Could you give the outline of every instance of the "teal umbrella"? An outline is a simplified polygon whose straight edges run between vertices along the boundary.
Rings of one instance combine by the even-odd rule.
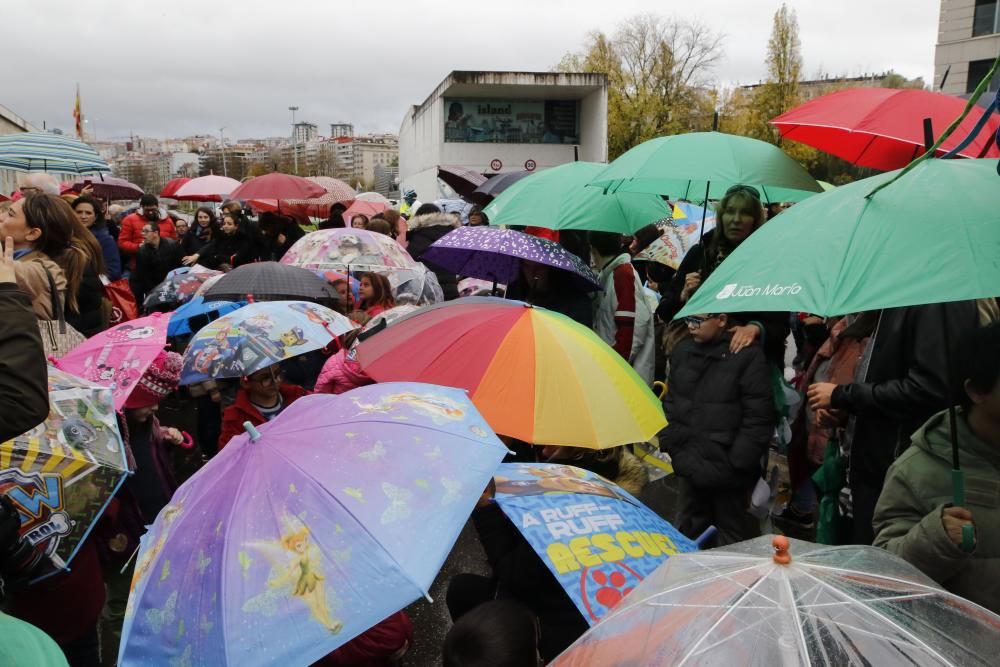
[[[492,225],[521,226],[534,226],[557,230],[568,229],[595,231],[606,231],[630,234],[643,227],[671,216],[671,208],[661,197],[650,194],[626,194],[606,196],[600,188],[586,187],[590,181],[605,169],[605,165],[586,162],[573,162],[541,171],[521,179],[506,189],[484,209]]]
[[[28,132],[0,137],[0,167],[20,171],[38,171],[82,174],[110,172],[110,166],[93,148],[81,141],[70,137],[44,132]]]
[[[822,188],[801,165],[774,145],[754,139],[716,132],[703,132],[661,137],[647,141],[624,153],[593,179],[590,184],[615,193],[635,192],[666,195],[674,199],[698,201],[721,198],[729,187],[738,184],[750,185],[758,189],[765,203],[802,200],[814,193],[822,192]]]

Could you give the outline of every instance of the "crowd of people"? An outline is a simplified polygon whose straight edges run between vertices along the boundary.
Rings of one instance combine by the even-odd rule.
[[[674,318],[718,266],[770,216],[755,188],[738,184],[716,203],[718,225],[687,253],[677,271],[635,257],[660,234],[653,224],[630,237],[608,232],[542,232],[592,267],[602,289],[589,293],[556,268],[526,261],[505,294],[564,314],[595,332],[649,384],[666,382],[663,407],[668,423],[657,439],[672,463],[679,497],[677,512],[665,517],[692,539],[714,526],[718,532],[706,546],[724,546],[761,535],[761,522],[752,507],[778,447],[787,456],[792,497],[778,519],[814,532],[818,542],[877,545],[903,557],[943,586],[1000,614],[997,490],[1000,482],[1000,315],[996,300],[921,305],[831,317],[789,312],[706,313]],[[211,380],[194,389],[180,388],[181,356],[165,349],[148,368],[118,417],[136,467],[77,554],[72,569],[27,586],[38,559],[17,537],[16,515],[5,501],[0,519],[0,563],[5,629],[22,639],[0,645],[5,664],[60,664],[115,665],[137,541],[179,486],[178,457],[209,459],[249,424],[265,424],[302,397],[314,392],[338,394],[372,382],[351,352],[359,334],[352,330],[319,356],[319,363],[274,365],[234,380]],[[41,324],[63,321],[87,338],[108,327],[109,315],[103,285],[126,277],[138,305],[175,268],[198,265],[223,271],[254,262],[280,259],[305,232],[297,220],[269,212],[255,217],[237,201],[197,208],[191,221],[172,217],[147,193],[128,214],[85,192],[60,197],[58,182],[43,173],[26,177],[18,200],[0,204],[0,236],[5,249],[0,271],[0,443],[30,429],[48,416],[45,355],[52,350]],[[446,602],[454,623],[442,648],[444,665],[536,665],[550,661],[587,630],[587,624],[550,572],[494,502],[488,488],[471,518],[490,565],[490,574],[460,574],[450,582]],[[401,209],[343,219],[346,207],[335,204],[319,229],[350,226],[390,236],[435,274],[446,299],[457,299],[459,276],[423,258],[433,243],[462,224],[490,224],[482,209],[472,208],[464,220],[406,192]],[[542,448],[504,438],[515,459],[562,462],[599,473],[641,499],[650,489],[648,471],[627,446],[598,451],[569,446]],[[317,663],[327,665],[393,664],[414,644],[413,623],[400,611]],[[335,282],[341,312],[362,324],[396,306],[392,285],[381,273],[361,273],[355,296],[347,280]],[[958,437],[970,488],[966,507],[949,505],[948,400],[958,403]],[[194,434],[160,423],[156,409],[165,400],[193,408]],[[962,527],[975,525],[975,550],[962,549]],[[797,404],[784,400],[790,387],[804,399]],[[787,441],[779,435],[784,421],[791,427]]]

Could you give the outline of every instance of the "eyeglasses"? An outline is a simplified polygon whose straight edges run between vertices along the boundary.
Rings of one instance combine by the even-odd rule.
[[[746,194],[758,201],[761,200],[760,192],[755,188],[751,186],[743,184],[738,184],[731,187],[726,191],[725,196],[727,197],[734,194]]]
[[[696,329],[709,320],[720,316],[716,314],[710,314],[703,317],[695,316],[686,316],[682,318],[685,324],[691,329]]]

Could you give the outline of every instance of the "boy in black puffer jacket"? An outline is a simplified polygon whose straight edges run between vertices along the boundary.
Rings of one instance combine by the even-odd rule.
[[[685,317],[691,336],[678,344],[671,355],[668,388],[663,404],[669,425],[659,434],[660,448],[669,454],[680,483],[680,504],[676,527],[693,539],[713,524],[718,530],[716,545],[720,546],[760,536],[759,522],[747,512],[751,494],[763,468],[763,463],[774,428],[774,407],[769,370],[762,347],[755,344],[744,347],[734,344],[728,317],[725,313]]]

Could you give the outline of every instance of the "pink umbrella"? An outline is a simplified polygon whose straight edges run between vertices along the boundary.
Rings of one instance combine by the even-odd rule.
[[[168,181],[159,194],[159,198],[174,198],[178,189],[192,179],[187,177],[179,177]]]
[[[390,208],[389,203],[367,201],[363,200],[355,200],[342,215],[344,219],[349,225],[352,217],[359,214],[367,216],[369,219],[374,215],[381,213]]]
[[[307,179],[287,174],[277,173],[272,173],[250,179],[228,194],[230,198],[236,200],[273,199],[285,200],[292,199],[309,199],[319,197],[326,193],[325,189],[316,183]]]
[[[347,184],[335,178],[334,177],[307,177],[307,180],[314,182],[326,189],[326,193],[319,197],[307,199],[256,199],[250,201],[250,205],[260,211],[278,212],[298,218],[304,219],[309,217],[326,218],[329,214],[330,207],[336,203],[341,203],[347,206],[354,200],[355,196],[354,190]]]
[[[183,201],[219,202],[228,197],[235,190],[240,187],[240,182],[234,179],[223,176],[209,175],[190,180],[179,187],[172,198]]]
[[[112,389],[115,410],[121,410],[145,371],[165,346],[170,314],[155,313],[149,316],[118,325],[94,336],[82,343],[60,359],[53,361],[57,367],[72,374]]]

